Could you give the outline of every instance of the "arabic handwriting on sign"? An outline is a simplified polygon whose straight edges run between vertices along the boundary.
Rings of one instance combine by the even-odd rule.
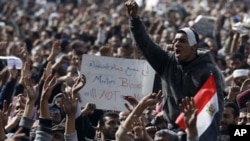
[[[99,62],[93,60],[93,62],[92,60],[89,64],[89,67],[92,67],[100,69],[112,70],[119,71],[119,72],[124,70],[123,67],[117,67],[116,64],[110,65],[112,64],[105,63],[107,64],[102,64]]]
[[[140,70],[137,68],[133,68],[132,66],[132,68],[128,66],[129,67],[124,68],[121,66],[117,66],[117,64],[108,64],[110,63],[103,64],[98,61],[92,60],[89,64],[88,66],[91,67],[98,69],[104,69],[113,71],[114,69],[114,71],[123,72],[124,70],[125,75],[128,76],[136,75],[136,73],[140,72]],[[142,75],[145,76],[147,76],[149,73],[149,69],[147,65],[146,68],[146,69],[141,70]]]
[[[110,70],[123,71],[123,68],[121,67],[117,67],[116,64],[112,64],[114,65],[110,66]]]
[[[128,76],[130,76],[134,73],[138,72],[139,70],[135,68],[133,68],[127,67],[125,71],[125,74]]]
[[[110,79],[108,76],[104,76],[101,74],[97,76],[96,75],[93,81],[94,82],[98,82],[99,84],[108,85],[110,87],[115,84],[115,80]]]

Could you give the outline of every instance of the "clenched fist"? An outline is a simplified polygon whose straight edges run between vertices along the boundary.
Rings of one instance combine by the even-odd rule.
[[[138,4],[133,0],[127,0],[125,3],[125,4],[127,8],[128,15],[133,19],[137,18],[138,16]]]

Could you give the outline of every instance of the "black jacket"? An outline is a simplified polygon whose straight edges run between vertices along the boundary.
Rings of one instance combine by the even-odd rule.
[[[223,105],[224,101],[223,97],[224,83],[224,79],[221,72],[216,65],[212,62],[210,54],[207,50],[197,49],[197,58],[191,62],[186,64],[178,62],[175,58],[174,52],[166,51],[162,50],[162,48],[153,42],[147,33],[144,25],[139,18],[130,21],[131,31],[138,48],[142,53],[146,59],[154,69],[161,77],[162,81],[162,91],[164,95],[163,104],[164,102],[164,114],[167,121],[176,127],[175,121],[180,113],[179,104],[181,101],[181,99],[187,96],[190,97],[195,95],[204,83],[207,80],[211,73],[213,74],[216,82],[218,97],[219,109],[219,113],[214,119],[214,124],[215,132],[219,131],[219,126],[221,114],[223,110]]]

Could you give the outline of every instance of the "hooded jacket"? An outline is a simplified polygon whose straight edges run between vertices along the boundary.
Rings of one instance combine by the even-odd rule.
[[[172,128],[177,128],[177,125],[175,123],[176,118],[178,117],[180,113],[179,104],[182,98],[186,97],[194,97],[195,95],[211,74],[213,74],[216,82],[218,96],[219,110],[219,114],[214,117],[215,121],[214,125],[216,130],[219,131],[219,126],[221,114],[223,110],[223,101],[224,79],[221,72],[216,65],[212,62],[210,54],[208,50],[197,49],[197,57],[192,61],[187,63],[183,62],[180,62],[176,60],[174,52],[170,51],[165,51],[158,45],[153,42],[147,33],[144,25],[139,18],[130,21],[130,28],[138,49],[141,51],[145,58],[157,73],[161,76],[162,84],[162,91],[164,95],[163,102],[164,106],[163,107],[164,113],[166,120],[174,127]]]

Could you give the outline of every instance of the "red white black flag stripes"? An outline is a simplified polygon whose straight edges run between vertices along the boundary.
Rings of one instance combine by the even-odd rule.
[[[194,98],[195,104],[198,111],[197,112],[197,127],[199,136],[201,136],[208,128],[212,122],[215,115],[219,110],[218,100],[217,93],[216,85],[213,74],[212,76],[211,74],[208,79],[197,93]],[[184,120],[184,115],[185,114],[181,113],[175,122],[184,130],[186,130],[186,126]]]

